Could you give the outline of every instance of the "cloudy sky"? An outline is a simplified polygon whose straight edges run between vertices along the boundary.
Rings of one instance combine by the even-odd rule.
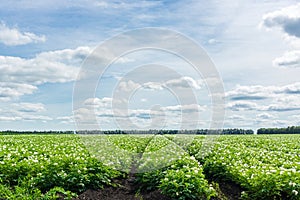
[[[91,109],[95,113],[99,129],[163,128],[174,129],[181,128],[190,129],[210,127],[213,104],[207,78],[195,73],[192,66],[181,58],[165,51],[146,49],[129,53],[118,58],[98,79],[97,86],[86,85],[87,90],[95,90],[92,96],[82,95],[84,104],[83,108],[73,107],[73,103],[79,99],[73,98],[74,84],[83,78],[79,75],[85,65],[83,61],[93,53],[95,49],[105,41],[123,32],[148,27],[157,27],[175,31],[189,38],[205,49],[223,81],[226,113],[223,127],[251,128],[256,129],[260,127],[282,127],[300,124],[300,2],[295,0],[266,0],[262,1],[246,0],[241,1],[217,0],[208,1],[196,0],[173,1],[167,0],[130,0],[126,1],[96,0],[47,0],[34,2],[27,0],[0,1],[0,130],[73,130],[77,128],[75,121],[83,120],[88,123]],[[106,54],[100,56],[109,60],[114,58],[109,49]],[[119,107],[120,101],[126,104],[126,112]],[[145,40],[154,38],[150,35],[142,35]],[[173,45],[184,45],[175,40]],[[182,101],[178,101],[178,96],[183,96]],[[157,41],[163,42],[160,37]]]

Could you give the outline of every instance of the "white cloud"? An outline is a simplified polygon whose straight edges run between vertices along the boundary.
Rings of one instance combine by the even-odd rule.
[[[106,97],[103,98],[91,98],[87,99],[84,101],[84,105],[88,106],[101,107],[99,108],[104,107],[108,107],[110,104],[111,106],[112,98]]]
[[[228,97],[230,101],[226,107],[234,111],[244,111],[248,110],[249,111],[253,110],[260,111],[272,111],[281,112],[292,111],[296,111],[300,110],[300,81],[295,83],[281,86],[263,86],[259,85],[253,86],[240,86],[238,85],[235,89],[230,91],[226,93],[226,97]]]
[[[52,120],[52,118],[43,114],[46,110],[45,105],[41,103],[34,103],[22,102],[20,103],[16,103],[8,104],[8,106],[4,108],[0,111],[1,116],[0,118],[0,122],[7,121],[42,121],[44,122]]]
[[[272,102],[262,107],[262,110],[273,111],[281,112],[290,111],[299,111],[300,109],[300,90],[298,90],[298,94],[290,93],[283,93],[279,94],[273,98]],[[289,92],[291,90],[282,90],[285,92]]]
[[[294,67],[292,68],[300,67],[300,50],[296,50],[292,51],[289,51],[284,54],[284,55],[273,60],[273,64],[274,66],[285,67]]]
[[[262,120],[274,119],[276,117],[274,115],[264,112],[262,113],[258,114],[257,113],[256,118]]]
[[[90,98],[85,101],[84,106],[74,111],[74,117],[80,125],[86,124],[86,125],[90,124],[95,125],[95,115],[102,127],[103,123],[111,123],[115,120],[121,123],[122,126],[127,126],[121,128],[130,129],[131,125],[127,122],[137,123],[138,127],[145,127],[150,128],[149,125],[154,123],[166,122],[166,126],[176,122],[177,125],[180,125],[180,121],[183,116],[190,119],[182,119],[188,122],[182,124],[187,127],[189,126],[191,127],[196,124],[200,121],[195,119],[199,118],[199,113],[206,111],[206,106],[203,106],[195,104],[180,105],[164,106],[153,107],[149,109],[145,109],[139,108],[131,109],[133,108],[124,109],[117,107],[111,107],[112,100],[114,99],[106,97],[102,98]],[[70,122],[69,118],[59,118],[65,123]],[[109,124],[110,128],[115,127],[111,124]]]
[[[91,48],[87,47],[79,47],[75,49],[67,49],[54,51],[44,52],[35,56],[34,58],[30,59],[25,59],[17,57],[0,56],[0,69],[3,73],[0,74],[0,80],[10,82],[10,81],[17,82],[25,82],[36,85],[41,84],[47,82],[67,82],[75,80],[78,73],[79,67],[82,62],[85,58],[91,52]]]
[[[44,104],[40,103],[27,103],[24,102],[20,103],[15,103],[11,105],[16,108],[17,111],[22,112],[30,113],[37,112],[41,112],[46,110]]]
[[[272,111],[284,112],[287,111],[298,111],[300,110],[300,106],[299,103],[293,102],[292,102],[288,104],[282,104],[276,103],[278,104],[273,104],[266,106],[265,110]]]
[[[244,121],[245,119],[245,117],[241,115],[239,115],[233,114],[235,115],[231,115],[227,117],[227,118],[231,120]]]
[[[208,44],[215,44],[219,42],[215,39],[213,38],[208,40]]]
[[[4,56],[0,56],[0,72],[1,70],[0,79],[0,100],[8,100],[19,97],[25,94],[32,94],[36,89],[37,91],[37,86],[46,83],[63,83],[73,81],[77,78],[78,73],[80,64],[84,59],[92,50],[91,48],[87,47],[79,47],[75,49],[67,49],[54,51],[44,52],[37,55],[33,58],[27,59],[18,57]]]
[[[182,32],[205,46],[215,62],[225,83],[226,88],[231,89],[234,84],[262,84],[258,86],[247,86],[229,91],[227,96],[230,103],[238,103],[231,108],[239,110],[250,109],[244,112],[238,112],[228,111],[236,114],[235,118],[242,122],[238,125],[233,123],[234,127],[250,123],[255,119],[260,112],[280,115],[285,114],[267,110],[282,108],[283,104],[287,107],[295,107],[297,100],[290,97],[299,95],[299,89],[295,83],[288,86],[272,86],[264,87],[265,84],[285,84],[297,80],[297,69],[285,70],[271,67],[271,61],[281,66],[291,66],[298,59],[282,53],[288,50],[292,52],[277,34],[283,31],[287,37],[294,39],[297,32],[295,28],[291,30],[287,27],[288,23],[292,24],[293,14],[298,20],[299,11],[284,11],[279,14],[284,19],[281,23],[277,16],[268,16],[268,20],[272,21],[267,28],[280,30],[265,34],[256,28],[263,13],[278,9],[291,3],[291,1],[258,1],[254,3],[250,1],[237,2],[223,1],[212,1],[205,4],[199,1],[184,2],[140,1],[135,0],[130,2],[101,0],[85,0],[60,2],[56,0],[32,3],[22,0],[17,2],[3,2],[2,10],[20,10],[20,15],[27,10],[42,10],[46,12],[34,12],[24,17],[35,18],[37,13],[47,13],[38,17],[53,21],[61,21],[63,25],[47,33],[54,40],[52,44],[60,46],[76,45],[85,41],[96,42],[125,29],[160,25]],[[19,52],[5,52],[5,55],[20,55],[19,59],[12,59],[7,68],[0,64],[0,101],[15,99],[25,94],[34,94],[42,83],[55,83],[75,80],[72,75],[78,68],[78,64],[88,51],[82,49],[76,53],[73,49],[42,53],[32,58],[26,58],[26,55],[32,55],[37,49],[28,50],[25,55],[21,55],[24,49]],[[81,23],[81,18],[64,19],[68,15],[57,15],[58,10],[62,11],[71,7],[76,8],[76,12],[83,15],[82,19],[93,18],[100,22],[95,30],[94,22],[87,23],[84,27],[73,27],[71,22]],[[98,105],[99,115],[103,121],[110,121],[111,115],[108,108],[111,102],[103,99],[98,99],[99,102],[86,102],[87,106]],[[177,87],[198,89],[203,86],[195,80],[190,80],[178,79],[168,83]],[[149,82],[142,86],[151,89],[160,90],[166,83],[158,83]],[[60,119],[65,122],[71,120],[67,113],[60,113],[64,110],[59,106],[50,112],[67,116]],[[139,109],[134,118],[142,119],[148,117],[147,110]],[[124,90],[137,87],[141,84],[128,82],[123,85]],[[181,113],[178,106],[172,104],[168,112],[175,114]],[[38,22],[31,27],[37,27],[41,30],[48,30],[47,24]],[[121,22],[107,26],[108,22],[112,21],[118,16],[122,18]],[[176,62],[174,69],[187,70],[184,66]],[[148,101],[142,105],[149,105],[154,98],[143,95]],[[15,28],[20,34],[25,35],[23,27]],[[32,26],[25,22],[32,22],[26,18],[23,24],[28,27]],[[47,43],[40,48],[53,48]],[[195,74],[181,73],[185,76],[192,76]],[[28,29],[39,37],[39,33]],[[169,63],[173,66],[172,60],[166,59]],[[64,34],[66,29],[72,34]],[[277,61],[273,58],[282,55]],[[289,112],[285,115],[298,113]],[[15,29],[9,25],[10,30]],[[161,62],[164,59],[156,59]],[[16,72],[12,66],[16,66]],[[123,74],[119,71],[115,74]],[[146,72],[143,76],[149,76]],[[200,93],[199,97],[205,96]],[[99,35],[99,31],[104,34]],[[50,67],[45,69],[45,65]],[[110,80],[105,83],[110,84]],[[49,90],[49,95],[53,94]],[[70,51],[74,52],[74,56]]]
[[[23,95],[26,94],[32,94],[36,89],[37,91],[37,87],[29,84],[21,83],[2,82],[0,82],[0,101],[9,101],[9,100],[18,98]]]
[[[300,106],[300,95],[281,95],[277,96],[275,99],[274,97],[274,102],[276,102],[282,104],[288,104],[292,103],[299,104]]]
[[[119,83],[119,88],[117,89],[121,89],[120,90],[128,92],[133,91],[139,88],[140,86],[141,88],[140,84],[133,82],[135,81],[130,80],[128,81],[123,81]]]
[[[197,104],[191,104],[187,105],[182,105],[168,106],[161,108],[166,111],[177,112],[186,112],[190,113],[195,112],[202,112],[206,110],[206,106],[202,106]]]
[[[123,113],[121,116],[125,116],[123,114],[127,112],[122,111],[118,108],[112,108],[112,103],[113,99],[108,97],[103,97],[105,98],[90,98],[84,101],[84,107],[90,110],[95,108],[98,115],[103,115],[101,114],[108,115],[106,114],[112,115],[113,112],[108,112],[108,110],[112,110],[112,109],[116,111],[116,117],[118,117],[117,113]],[[155,113],[164,112],[191,112],[189,113],[196,112],[202,112],[206,110],[206,106],[202,106],[197,104],[190,104],[186,105],[175,105],[162,107],[158,110],[144,109],[128,109],[128,114],[129,113],[133,114],[137,113],[140,114],[140,112],[145,113],[145,112],[149,113],[153,111]],[[118,112],[119,109],[120,112]]]
[[[232,102],[228,103],[227,108],[234,111],[243,111],[256,110],[258,107],[259,106],[255,103],[248,101],[234,101],[236,102]]]
[[[292,47],[296,48],[300,48],[300,3],[292,6],[286,7],[276,11],[268,13],[263,16],[263,20],[262,25],[269,29],[278,28],[283,31],[284,35],[283,37],[285,41],[289,43]],[[274,59],[273,62],[273,66],[286,67],[291,67],[293,68],[300,67],[300,50],[289,50],[281,56]]]
[[[151,90],[163,90],[163,88],[170,88],[189,89],[194,89],[198,90],[202,88],[203,82],[202,80],[196,80],[190,77],[185,76],[177,79],[171,79],[167,81],[160,83],[162,82],[153,82],[137,83],[131,80],[127,81],[120,81],[118,89],[120,90],[128,92],[133,91],[139,88],[141,88]]]
[[[147,83],[143,83],[142,86],[143,89],[154,90],[163,90],[163,84],[162,84],[158,82],[145,82]]]
[[[293,124],[300,124],[300,115],[291,115],[290,117],[289,115],[289,120],[293,122],[295,123]]]
[[[300,37],[300,3],[295,5],[284,8],[281,9],[274,12],[268,13],[263,16],[263,20],[262,24],[266,27],[271,28],[275,27],[279,27],[286,33],[291,36]]]
[[[61,122],[59,123],[66,124],[74,124],[74,120],[73,116],[60,116],[62,117],[58,117],[55,119]]]
[[[235,101],[236,99],[237,101],[244,100],[262,100],[274,98],[281,94],[287,95],[288,94],[300,94],[300,82],[296,82],[291,84],[280,86],[265,86],[259,85],[245,86],[237,85],[236,88],[230,91],[226,92],[225,96],[231,100]]]
[[[25,116],[21,116],[21,120],[24,121],[40,121],[45,122],[53,120],[54,119],[48,116],[42,115],[23,115]]]
[[[173,88],[171,87],[182,88],[186,88],[201,89],[201,87],[203,83],[200,79],[199,81],[192,79],[194,78],[188,77],[182,77],[178,79],[173,79],[166,82],[165,85],[165,86],[169,87]]]
[[[91,0],[93,1],[95,6],[103,8],[122,9],[130,10],[135,9],[150,8],[161,4],[161,2],[159,1],[146,1],[144,0],[136,2],[134,1],[130,2],[122,1],[108,1],[100,0],[102,1],[96,0]]]
[[[294,82],[296,83],[286,85],[282,87],[280,87],[279,92],[281,92],[289,94],[300,94],[300,82]]]
[[[269,86],[267,87],[259,85],[249,86],[245,86],[237,85],[235,89],[230,91],[226,92],[225,96],[229,98],[231,100],[262,100],[271,97],[273,92],[276,88]]]
[[[76,66],[80,65],[85,58],[90,54],[92,53],[93,48],[85,46],[81,46],[74,49],[66,49],[53,51],[43,52],[39,54],[38,54],[36,58],[42,60],[46,60],[50,62],[53,62],[64,63],[68,65],[76,65]]]
[[[0,122],[7,121],[5,122],[10,121],[16,121],[22,119],[20,117],[12,116],[0,116]]]
[[[285,120],[274,120],[270,121],[270,122],[273,127],[286,127],[292,124],[290,123],[292,122]]]
[[[0,68],[1,72],[0,77],[1,82],[28,83],[26,84],[39,85],[48,82],[53,82],[51,83],[59,82],[64,83],[62,82],[67,82],[75,80],[77,73],[78,69],[60,62],[50,61],[46,59],[38,57],[31,59],[25,59],[17,57],[0,56]]]
[[[7,25],[2,22],[0,22],[0,42],[6,45],[11,46],[22,45],[30,43],[44,42],[46,41],[46,37],[44,36],[39,36],[29,32],[21,32],[16,28],[10,28],[6,26]]]

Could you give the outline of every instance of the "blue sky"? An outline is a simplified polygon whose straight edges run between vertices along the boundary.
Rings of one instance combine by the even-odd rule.
[[[73,88],[84,59],[92,53],[94,49],[104,41],[125,31],[148,27],[157,27],[177,31],[192,39],[204,48],[214,63],[224,84],[226,113],[223,127],[253,128],[266,127],[281,127],[300,124],[300,2],[293,0],[275,0],[256,1],[252,0],[234,1],[225,0],[201,1],[140,1],[136,0],[126,1],[84,0],[47,0],[34,2],[26,0],[2,1],[0,8],[0,130],[71,130],[76,129],[73,112]],[[195,75],[188,64],[177,58],[164,52],[150,50],[131,53],[121,58],[110,67],[95,90],[95,95],[86,100],[87,105],[92,105],[95,110],[100,129],[133,128],[183,128],[191,129],[209,127],[212,107],[209,91],[203,78]],[[117,86],[126,90],[130,88],[140,88],[132,95],[128,105],[128,116],[119,116],[112,112],[113,97]],[[186,88],[191,89],[196,95],[198,103],[179,104],[174,95],[160,87],[168,85],[176,86],[184,93]],[[137,66],[151,63],[168,66],[182,76],[173,76],[167,71],[149,67],[142,72],[137,70]],[[116,121],[121,118],[129,120],[137,126],[117,125]],[[163,84],[155,79],[158,74],[169,74]],[[182,113],[189,113],[190,118],[180,121]],[[140,80],[148,80],[142,84]]]

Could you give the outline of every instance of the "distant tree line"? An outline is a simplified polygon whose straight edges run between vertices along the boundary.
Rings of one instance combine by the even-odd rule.
[[[74,134],[74,131],[19,131],[8,130],[4,131],[0,131],[0,135],[12,135],[33,134],[39,135],[40,134],[44,135],[49,134]]]
[[[286,128],[261,128],[257,130],[257,134],[300,134],[300,126],[290,126]]]
[[[102,130],[92,130],[76,131],[77,134],[162,134],[160,135],[169,134],[189,134],[208,135],[214,134],[229,135],[250,134],[254,134],[254,131],[250,129],[220,129],[216,130],[208,129],[196,129],[194,130]]]
[[[73,133],[80,134],[162,134],[160,135],[167,134],[185,134],[208,135],[213,135],[211,134],[220,135],[249,135],[254,134],[254,131],[250,129],[240,129],[235,128],[231,129],[219,129],[215,130],[209,129],[182,130],[126,130],[93,130],[71,131],[16,131],[10,130],[4,131],[0,131],[0,135],[32,134],[75,134]],[[290,126],[286,128],[261,128],[257,130],[257,134],[300,134],[300,126]]]
[[[205,129],[197,130],[197,134],[205,135],[210,134],[214,134],[214,131],[216,134],[227,135],[239,135],[244,134],[242,135],[248,134],[246,135],[250,134],[254,134],[254,131],[250,129],[238,129],[234,128],[236,129],[227,129],[217,130],[213,130]]]
[[[254,131],[249,129],[248,130],[242,129],[220,129],[216,130],[206,129],[184,130],[158,130],[152,129],[154,130],[92,130],[70,131],[16,131],[10,130],[4,131],[0,131],[0,135],[13,135],[20,134],[18,135],[27,134],[42,134],[40,135],[47,134],[75,134],[73,133],[80,134],[162,134],[160,135],[167,134],[196,134],[200,135],[217,134],[228,135],[249,134],[254,134]]]

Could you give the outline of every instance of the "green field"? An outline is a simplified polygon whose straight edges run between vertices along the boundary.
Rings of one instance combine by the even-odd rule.
[[[238,187],[240,199],[300,199],[300,146],[300,135],[251,135],[221,136],[215,139],[212,146],[208,149],[210,153],[203,154],[202,144],[206,136],[178,135],[90,135],[82,137],[75,135],[0,135],[0,199],[52,199],[61,198],[70,199],[89,189],[105,188],[109,186],[120,187],[114,180],[129,178],[134,171],[134,180],[138,186],[137,193],[154,190],[158,190],[163,194],[174,199],[231,199],[230,195],[221,188],[225,185]]]

